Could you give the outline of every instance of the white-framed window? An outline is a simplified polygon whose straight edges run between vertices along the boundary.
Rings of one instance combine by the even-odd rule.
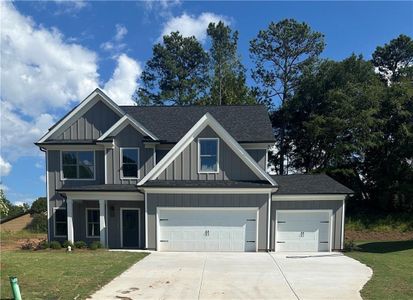
[[[67,212],[66,208],[62,207],[55,207],[54,210],[54,236],[57,237],[66,237],[67,235]]]
[[[96,238],[100,237],[100,212],[98,208],[86,208],[86,234],[87,238]]]
[[[61,151],[61,180],[95,180],[95,151]]]
[[[138,179],[140,178],[139,169],[139,148],[120,148],[120,155],[121,175],[121,179]]]
[[[219,173],[219,138],[198,138],[198,173]]]

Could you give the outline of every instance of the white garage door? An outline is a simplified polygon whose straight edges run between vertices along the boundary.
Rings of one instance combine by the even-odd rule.
[[[331,211],[327,210],[321,211],[314,211],[310,210],[302,211],[296,211],[278,210],[276,214],[276,251],[329,251],[330,249]]]
[[[230,208],[215,209],[197,208],[182,209],[168,208],[158,208],[158,251],[256,251],[257,208],[250,209]]]

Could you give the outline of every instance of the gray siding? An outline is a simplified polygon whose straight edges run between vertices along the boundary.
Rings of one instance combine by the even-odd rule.
[[[246,152],[257,162],[259,166],[265,170],[266,170],[267,166],[266,165],[266,156],[267,150],[265,149],[246,149]]]
[[[219,172],[215,174],[202,174],[198,173],[198,138],[215,138],[219,136],[209,127],[206,127],[190,144],[158,177],[159,180],[257,180],[258,178],[252,171],[226,143],[221,138],[219,142]]]
[[[108,175],[107,182],[109,184],[136,184],[139,180],[121,179],[120,150],[121,147],[128,147],[139,148],[140,162],[140,179],[144,177],[154,166],[153,148],[146,148],[142,141],[143,135],[132,127],[128,125],[114,138],[115,142],[115,147],[112,149],[108,149],[106,154],[107,158],[107,171]]]
[[[311,201],[305,200],[307,201],[272,201],[271,206],[271,232],[270,241],[272,250],[275,250],[275,237],[276,233],[275,231],[276,213],[277,209],[296,210],[310,210],[331,209],[333,212],[333,228],[332,239],[333,237],[332,249],[335,250],[341,249],[342,217],[343,201],[339,200],[317,200]]]
[[[155,194],[149,193],[147,196],[148,236],[148,249],[156,249],[157,233],[156,211],[157,207],[259,207],[258,242],[258,250],[266,250],[268,223],[267,225],[268,213],[267,209],[268,203],[268,194]]]
[[[110,108],[105,104],[103,102],[99,101],[92,107],[82,116],[71,124],[63,133],[56,137],[56,139],[61,140],[81,140],[96,139],[109,129],[113,124],[119,120],[119,116]]]

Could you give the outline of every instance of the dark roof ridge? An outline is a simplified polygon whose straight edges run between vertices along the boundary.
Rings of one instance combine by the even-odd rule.
[[[248,107],[261,106],[265,106],[265,104],[237,104],[231,105],[233,104],[229,105],[119,105],[119,107],[156,107],[175,108],[180,108],[199,107]]]

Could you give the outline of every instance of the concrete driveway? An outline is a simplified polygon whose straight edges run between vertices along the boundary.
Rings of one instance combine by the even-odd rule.
[[[337,253],[327,254],[312,254],[308,256],[302,253],[275,254],[261,253],[180,253],[154,252],[133,266],[93,295],[92,299],[203,299],[355,299],[361,299],[359,291],[372,275],[372,270],[357,261]]]

